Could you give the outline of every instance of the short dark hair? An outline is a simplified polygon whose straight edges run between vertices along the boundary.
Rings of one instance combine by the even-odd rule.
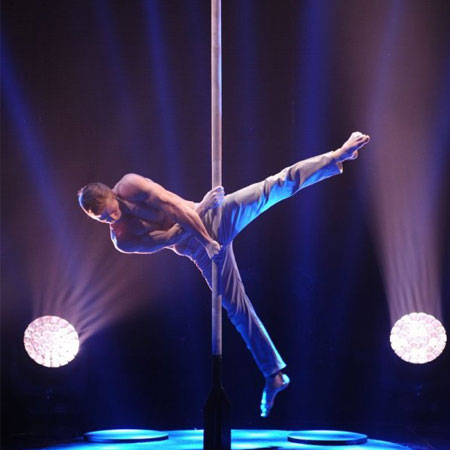
[[[112,196],[113,194],[112,190],[104,184],[99,182],[94,182],[88,184],[79,190],[77,194],[79,203],[82,209],[87,213],[91,212],[97,215],[101,213],[106,203],[106,200]]]

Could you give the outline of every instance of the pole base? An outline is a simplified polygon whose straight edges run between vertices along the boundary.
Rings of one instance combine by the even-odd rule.
[[[221,380],[221,370],[222,358],[219,356],[213,356],[213,386],[204,408],[204,433],[203,450],[231,450],[231,425],[230,404],[222,385]]]

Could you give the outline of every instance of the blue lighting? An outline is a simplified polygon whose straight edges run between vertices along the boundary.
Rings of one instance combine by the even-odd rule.
[[[162,14],[158,2],[143,2],[143,13],[146,23],[149,62],[153,79],[150,84],[155,87],[153,94],[157,106],[158,116],[154,118],[155,122],[159,121],[159,129],[163,137],[163,141],[164,151],[158,153],[158,157],[164,158],[166,171],[164,178],[168,186],[176,191],[182,191],[182,183],[183,175],[180,166],[175,162],[179,160],[180,143],[176,130],[180,129],[176,121],[174,91],[169,68],[171,67],[166,47],[167,43],[167,38],[164,33],[166,30],[161,26],[162,20]]]
[[[144,152],[144,147],[138,127],[136,125],[137,119],[134,113],[133,100],[130,87],[125,69],[126,65],[120,52],[120,47],[117,28],[111,14],[110,6],[107,1],[102,0],[94,3],[96,15],[102,39],[104,55],[107,64],[110,69],[108,72],[111,77],[110,81],[116,95],[117,109],[120,116],[120,131],[116,134],[122,137],[122,145],[132,163],[133,170],[138,171],[142,166],[142,161],[141,156]]]
[[[388,442],[370,439],[364,444],[348,446],[338,445],[330,445],[304,444],[294,443],[287,440],[290,432],[282,430],[232,430],[232,449],[266,449],[270,448],[308,450],[342,450],[347,447],[353,450],[408,450],[407,447]],[[50,450],[61,450],[65,449],[78,450],[135,450],[139,449],[178,450],[201,450],[203,446],[203,430],[176,430],[167,432],[170,439],[151,442],[142,442],[109,443],[79,442],[44,448]],[[107,433],[111,435],[128,437],[139,436],[144,436],[149,433],[156,433],[149,430],[135,430],[120,429],[116,430],[104,430],[95,433]],[[322,430],[312,432],[317,438],[328,439],[331,434],[335,436],[346,432]]]
[[[60,191],[53,182],[51,166],[48,156],[48,149],[38,131],[38,127],[35,120],[36,114],[23,91],[24,82],[17,75],[18,71],[14,66],[5,43],[2,43],[2,90],[6,109],[9,113],[11,118],[11,124],[18,140],[17,151],[22,151],[25,157],[24,161],[27,172],[23,172],[23,176],[28,175],[40,197],[45,213],[45,218],[51,227],[52,231],[60,241],[64,242],[67,234],[62,231],[66,224],[62,214],[55,214],[55,211],[61,211],[62,200],[59,195]]]

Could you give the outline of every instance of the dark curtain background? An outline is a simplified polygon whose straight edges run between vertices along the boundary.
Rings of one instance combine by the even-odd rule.
[[[208,0],[71,1],[2,0],[2,405],[3,433],[56,432],[75,434],[96,428],[161,428],[202,427],[202,408],[210,387],[210,291],[192,263],[167,251],[148,256],[119,254],[111,245],[106,227],[87,218],[77,206],[76,191],[90,180],[113,185],[125,172],[141,173],[188,199],[199,200],[210,187],[210,11]],[[448,198],[449,138],[449,7],[447,1],[358,1],[233,0],[223,3],[224,185],[227,193],[259,180],[300,159],[337,148],[355,129],[372,135],[372,141],[357,161],[345,164],[344,174],[302,191],[299,195],[275,207],[248,227],[235,241],[235,252],[249,296],[288,365],[292,385],[279,398],[270,420],[258,418],[263,381],[243,342],[225,318],[224,328],[225,386],[233,405],[233,427],[301,428],[306,425],[323,427],[348,424],[363,431],[376,424],[445,425],[449,423],[449,351],[428,365],[410,365],[400,360],[389,347],[391,320],[374,226],[369,177],[376,171],[371,159],[390,150],[381,144],[384,132],[410,120],[419,111],[432,119],[432,140],[421,142],[433,171],[430,200],[439,210],[438,260],[443,324],[449,327],[450,271]],[[61,369],[48,369],[35,364],[23,350],[23,331],[32,319],[54,313],[70,320],[81,333],[82,345],[76,360]],[[394,147],[408,160],[407,134],[414,131],[414,124],[402,128]],[[423,103],[413,102],[417,88],[428,95]],[[414,182],[421,186],[429,182],[419,176]],[[393,83],[387,96],[383,85]],[[402,103],[403,108],[392,108],[392,102]]]

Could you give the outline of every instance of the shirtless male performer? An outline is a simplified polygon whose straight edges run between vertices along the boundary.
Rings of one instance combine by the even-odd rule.
[[[207,283],[211,288],[211,259],[221,260],[222,268],[222,291],[223,305],[231,321],[240,333],[266,380],[261,402],[261,417],[267,417],[273,407],[275,396],[289,385],[289,377],[281,371],[286,367],[263,325],[257,316],[244,288],[233,253],[233,240],[239,232],[260,214],[276,203],[293,195],[302,188],[342,172],[342,162],[357,158],[359,149],[369,142],[370,137],[359,132],[354,132],[341,148],[301,161],[258,183],[253,184],[228,195],[224,195],[223,187],[219,186],[208,192],[199,204],[182,198],[149,179],[136,174],[125,174],[112,189],[101,183],[89,183],[78,192],[78,199],[81,207],[91,218],[109,225],[112,240],[117,250],[124,253],[153,253],[166,248],[191,259],[201,272]],[[212,210],[222,205],[222,218],[220,222]]]

